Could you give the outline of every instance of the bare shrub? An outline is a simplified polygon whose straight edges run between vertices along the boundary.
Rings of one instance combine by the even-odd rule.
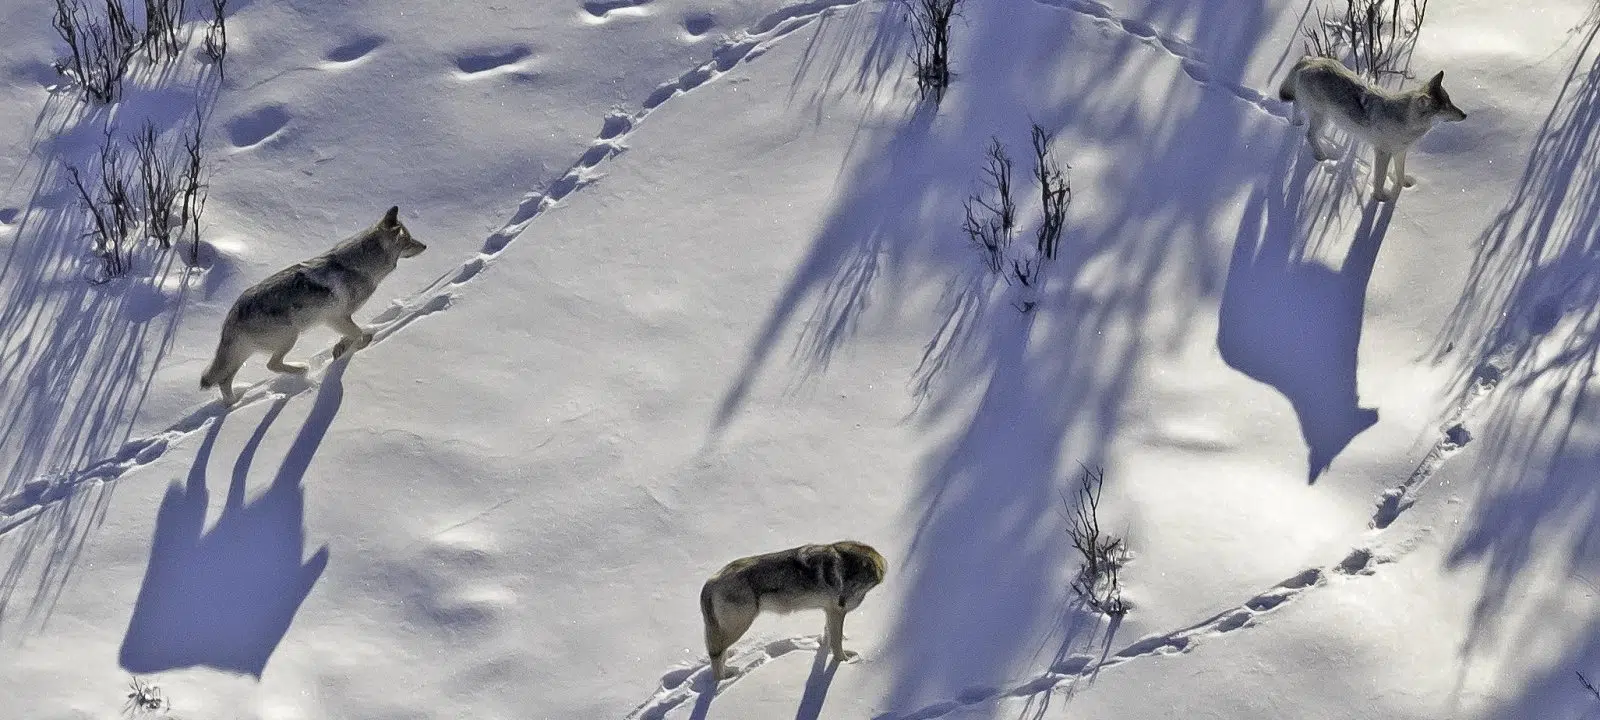
[[[1580,683],[1587,691],[1595,697],[1597,701],[1600,701],[1600,688],[1598,688],[1581,672],[1577,672],[1577,676]]]
[[[1035,159],[1034,178],[1038,185],[1041,199],[1042,219],[1036,235],[1038,255],[1045,260],[1053,260],[1056,256],[1061,236],[1065,226],[1065,215],[1071,200],[1071,189],[1066,173],[1067,168],[1055,159],[1051,150],[1054,138],[1036,123],[1030,128]]]
[[[130,252],[130,234],[136,224],[136,215],[132,200],[129,195],[125,168],[109,128],[98,154],[99,174],[98,183],[85,180],[79,169],[71,165],[67,167],[69,178],[78,192],[80,201],[91,217],[92,225],[89,235],[94,238],[94,251],[102,263],[101,282],[124,275],[129,268]]]
[[[952,78],[949,63],[951,21],[960,14],[960,6],[964,0],[901,0],[906,6],[906,12],[913,31],[915,44],[910,56],[919,93],[923,98],[932,93],[937,103],[941,99]]]
[[[145,18],[145,29],[141,43],[143,48],[152,59],[157,60],[167,57],[176,57],[180,49],[180,34],[184,5],[184,0],[144,0]],[[112,4],[118,0],[107,0]]]
[[[137,161],[138,190],[138,206],[144,218],[145,237],[158,242],[162,248],[170,248],[174,226],[174,208],[180,193],[180,179],[173,149],[161,142],[153,124],[147,121],[140,132],[132,138]],[[184,225],[180,224],[175,227],[181,233]]]
[[[217,66],[219,77],[225,76],[223,61],[227,50],[227,39],[225,19],[226,8],[228,0],[211,0],[213,15],[207,26],[205,35],[203,39],[203,51]]]
[[[179,229],[180,235],[185,227],[189,227],[193,244],[193,258],[198,263],[200,246],[199,222],[208,194],[208,188],[201,180],[202,160],[201,149],[203,133],[203,117],[197,109],[195,122],[192,132],[186,135],[183,141],[183,145],[187,161],[183,168],[178,185],[180,189],[179,218]]]
[[[152,712],[159,712],[170,709],[171,705],[158,686],[133,676],[129,684],[129,691],[126,695],[127,699],[123,707],[123,713],[135,715]]]
[[[1015,235],[1016,208],[1012,193],[1012,161],[998,138],[992,138],[983,171],[985,178],[985,190],[994,196],[993,200],[986,200],[983,193],[971,196],[964,204],[965,216],[963,231],[981,253],[990,272],[999,273],[1004,269],[1006,251]]]
[[[118,0],[107,0],[105,18],[95,18],[83,0],[57,0],[53,23],[58,34],[68,47],[69,57],[57,63],[57,69],[78,84],[87,98],[106,103],[116,100],[131,60],[139,48],[139,40]]]
[[[1054,137],[1035,123],[1031,129],[1035,164],[1032,173],[1040,203],[1040,218],[1032,251],[1015,249],[1013,242],[1020,228],[1012,178],[1013,162],[1000,141],[992,138],[983,169],[982,190],[964,202],[965,215],[962,231],[980,253],[989,272],[999,275],[1009,284],[1031,289],[1037,288],[1048,263],[1057,257],[1072,195],[1066,171],[1071,168],[1055,159],[1052,148]],[[1035,307],[1035,301],[1025,300],[1018,307],[1025,312]]]
[[[1068,539],[1080,555],[1083,563],[1071,586],[1072,591],[1094,610],[1115,617],[1125,615],[1130,608],[1121,595],[1119,572],[1126,559],[1126,548],[1123,540],[1105,533],[1101,528],[1098,513],[1104,482],[1104,469],[1084,466],[1076,497],[1071,499],[1063,491],[1063,499],[1068,515]]]
[[[141,37],[130,20],[120,0],[105,0],[105,13],[108,26],[121,45],[131,48],[130,53],[137,50],[141,44]]]
[[[184,232],[190,232],[196,259],[199,251],[199,221],[206,200],[207,186],[201,181],[203,124],[198,111],[193,127],[177,141],[163,140],[152,123],[145,123],[140,131],[130,136],[131,149],[119,147],[109,126],[97,155],[98,177],[88,177],[77,167],[67,165],[68,176],[90,218],[94,252],[102,261],[101,282],[127,274],[137,229],[142,225],[142,238],[157,243],[164,251],[183,239]]]
[[[1344,0],[1343,8],[1319,9],[1316,14],[1315,23],[1302,29],[1306,53],[1341,60],[1357,72],[1380,84],[1410,78],[1409,67],[1411,54],[1425,19],[1427,0]]]

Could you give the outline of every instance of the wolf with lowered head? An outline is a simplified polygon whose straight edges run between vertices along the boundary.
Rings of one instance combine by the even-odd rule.
[[[1398,198],[1401,188],[1415,183],[1405,172],[1408,148],[1430,130],[1436,120],[1451,122],[1464,120],[1467,114],[1454,105],[1442,85],[1444,73],[1440,71],[1421,87],[1406,91],[1390,91],[1369,82],[1337,60],[1324,57],[1308,56],[1298,61],[1280,86],[1278,94],[1281,101],[1292,102],[1308,122],[1306,137],[1316,159],[1323,162],[1333,156],[1322,144],[1322,134],[1330,121],[1374,147],[1373,200],[1392,201]],[[1392,174],[1394,181],[1393,192],[1385,191],[1385,180]]]
[[[395,269],[399,259],[413,257],[426,249],[398,219],[398,207],[391,207],[377,224],[341,242],[326,253],[281,270],[242,292],[225,319],[214,360],[201,377],[200,388],[218,387],[227,406],[239,400],[232,386],[236,372],[254,353],[269,353],[268,369],[281,373],[303,374],[308,368],[306,364],[284,362],[302,332],[318,325],[327,325],[343,336],[333,349],[336,357],[366,346],[373,336],[354,322],[352,316],[375,292],[380,281]]]
[[[713,688],[724,676],[725,651],[746,632],[760,612],[784,613],[812,609],[824,610],[826,618],[825,632],[834,661],[852,660],[856,655],[842,647],[844,615],[858,607],[868,592],[883,581],[888,565],[880,553],[864,543],[847,540],[825,545],[814,544],[737,559],[724,567],[703,584],[700,599]]]

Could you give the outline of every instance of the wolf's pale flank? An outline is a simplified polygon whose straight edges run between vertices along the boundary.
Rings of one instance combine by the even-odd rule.
[[[225,404],[232,405],[239,399],[232,387],[235,374],[254,353],[269,353],[268,369],[282,373],[306,373],[306,364],[284,362],[302,332],[322,323],[343,335],[333,349],[336,356],[367,346],[373,335],[356,324],[351,316],[375,293],[379,282],[396,268],[399,259],[415,256],[426,249],[398,219],[398,207],[391,207],[377,224],[341,242],[328,252],[281,270],[242,292],[225,319],[214,360],[201,377],[200,388],[219,387]]]
[[[1329,160],[1333,155],[1324,147],[1322,135],[1330,120],[1374,148],[1373,199],[1393,201],[1398,198],[1401,188],[1414,184],[1414,179],[1404,174],[1408,148],[1431,129],[1435,120],[1460,121],[1467,115],[1454,105],[1442,85],[1443,70],[1422,86],[1406,91],[1388,91],[1369,82],[1335,59],[1308,56],[1298,61],[1279,88],[1279,99],[1292,102],[1307,120],[1306,137],[1318,161]],[[1385,192],[1385,180],[1392,174],[1394,181],[1393,192]]]
[[[713,685],[724,676],[725,652],[746,632],[760,612],[784,613],[818,608],[826,613],[826,637],[835,661],[848,660],[856,655],[842,648],[844,615],[858,607],[869,590],[882,583],[888,568],[883,555],[864,543],[847,540],[825,545],[811,544],[785,550],[737,559],[723,567],[703,585],[700,598]]]

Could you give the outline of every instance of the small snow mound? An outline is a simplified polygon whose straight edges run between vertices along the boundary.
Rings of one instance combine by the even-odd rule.
[[[440,594],[429,603],[430,615],[444,624],[457,629],[484,626],[495,622],[504,617],[517,606],[517,595],[507,588],[495,586],[479,586],[454,589]]]
[[[446,530],[429,538],[425,552],[431,559],[444,565],[453,566],[481,566],[489,563],[501,553],[494,538],[482,530],[472,526],[463,526]]]

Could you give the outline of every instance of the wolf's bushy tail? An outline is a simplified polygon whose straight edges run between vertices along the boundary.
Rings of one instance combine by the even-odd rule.
[[[235,347],[236,341],[234,334],[225,323],[214,358],[211,363],[201,376],[200,385],[201,389],[209,389],[217,386],[228,372],[231,360],[236,351]]]

